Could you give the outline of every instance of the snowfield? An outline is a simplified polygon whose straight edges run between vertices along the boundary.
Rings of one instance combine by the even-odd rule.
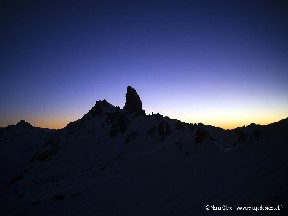
[[[1,165],[0,184],[0,215],[48,215],[134,215],[178,215],[235,215],[241,213],[245,215],[285,215],[287,210],[288,178],[288,119],[265,126],[252,124],[248,126],[230,130],[199,124],[187,124],[158,114],[150,115],[133,113],[113,106],[105,101],[98,101],[92,109],[80,119],[59,130],[37,128],[24,121],[20,121],[17,125],[13,125],[0,129],[0,159]],[[248,210],[236,211],[236,206],[257,206],[256,205],[281,206],[281,210],[261,210],[257,211]],[[233,206],[233,209],[213,210],[212,207],[207,210],[207,206]]]

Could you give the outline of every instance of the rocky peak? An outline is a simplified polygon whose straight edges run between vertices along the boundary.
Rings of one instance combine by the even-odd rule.
[[[26,120],[21,120],[15,125],[19,127],[33,128],[33,127],[30,123],[25,121]]]
[[[109,103],[104,99],[105,100],[102,100],[96,101],[96,102],[95,106],[88,112],[93,116],[98,115],[100,114],[101,116],[105,110],[114,109],[115,109],[115,107]]]
[[[128,86],[127,89],[126,96],[126,100],[125,104],[124,109],[125,110],[131,113],[141,114],[145,114],[145,112],[142,108],[142,102],[136,90],[130,86]]]

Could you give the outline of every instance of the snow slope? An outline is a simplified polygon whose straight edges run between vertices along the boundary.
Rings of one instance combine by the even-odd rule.
[[[159,114],[151,115],[128,113],[118,107],[113,106],[104,100],[99,102],[82,118],[60,130],[52,130],[37,128],[27,125],[10,126],[0,129],[0,158],[1,162],[0,187],[0,215],[192,215],[236,215],[235,206],[268,205],[282,205],[280,211],[243,211],[242,215],[285,215],[287,209],[288,179],[288,146],[288,119],[266,126],[252,125],[232,130],[227,130],[201,124],[189,124],[164,117]],[[207,205],[232,205],[234,210],[230,211],[218,211],[206,210]]]

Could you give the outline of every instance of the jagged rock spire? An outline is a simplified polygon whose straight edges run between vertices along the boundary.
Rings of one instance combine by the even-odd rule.
[[[126,100],[125,104],[124,109],[125,110],[132,113],[141,114],[145,114],[145,112],[142,108],[142,102],[136,90],[130,86],[128,86],[127,89],[126,96]]]

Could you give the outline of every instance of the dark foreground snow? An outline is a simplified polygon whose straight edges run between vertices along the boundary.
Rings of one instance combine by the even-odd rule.
[[[149,115],[130,113],[113,106],[107,102],[100,101],[81,119],[60,130],[52,130],[37,128],[25,124],[21,124],[0,129],[0,215],[118,215],[239,215],[284,215],[287,209],[288,179],[288,119],[266,126],[252,125],[232,130],[226,130],[200,124],[188,124],[159,115]],[[240,206],[253,207],[258,206],[259,210],[235,210]],[[280,210],[260,210],[261,205],[275,207],[279,206]],[[214,206],[222,206],[223,211],[213,211]]]

